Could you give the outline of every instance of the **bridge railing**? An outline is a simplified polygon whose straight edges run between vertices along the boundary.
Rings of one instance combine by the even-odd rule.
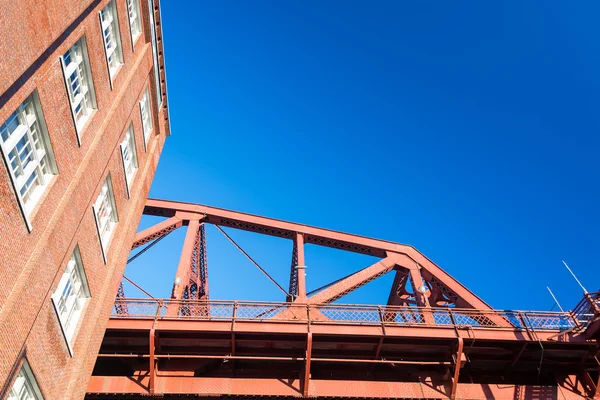
[[[360,325],[419,326],[432,326],[449,327],[454,326],[479,328],[551,330],[564,331],[586,322],[590,317],[582,313],[577,318],[573,313],[565,312],[518,311],[506,310],[482,310],[450,308],[431,308],[365,305],[345,305],[329,304],[321,305],[285,303],[271,303],[236,301],[207,301],[160,299],[117,299],[113,308],[112,318],[141,319],[165,319],[227,321],[257,321],[330,323]]]
[[[573,310],[573,314],[575,318],[579,320],[583,323],[586,323],[599,316],[600,314],[600,292],[592,292],[590,293],[585,293],[581,301],[575,306]]]

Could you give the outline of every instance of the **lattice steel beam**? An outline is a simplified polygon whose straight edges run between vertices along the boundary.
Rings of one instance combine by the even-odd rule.
[[[128,307],[126,302],[124,302],[125,296],[124,292],[123,283],[121,282],[118,289],[116,297],[115,306],[116,311],[118,315],[123,315],[128,313]]]
[[[394,253],[408,257],[404,267],[410,268],[417,265],[425,281],[431,282],[432,276],[442,285],[445,293],[455,295],[462,307],[474,308],[482,310],[492,310],[492,308],[421,253],[411,246],[380,240],[299,224],[196,204],[149,199],[144,212],[149,215],[176,216],[187,219],[193,216],[205,222],[275,236],[292,239],[298,234],[302,234],[305,242],[359,253],[368,254],[384,258],[390,253]]]
[[[132,248],[133,249],[159,238],[182,226],[183,222],[180,218],[176,217],[172,217],[167,219],[136,234]]]
[[[391,271],[396,264],[396,258],[392,256],[379,261],[371,266],[356,273],[348,277],[312,296],[307,299],[308,303],[317,304],[330,303],[361,287],[379,277]]]
[[[290,270],[289,295],[286,299],[287,302],[293,301],[298,294],[297,286],[298,280],[298,271],[296,267],[298,266],[298,249],[296,240],[293,241],[292,258]]]

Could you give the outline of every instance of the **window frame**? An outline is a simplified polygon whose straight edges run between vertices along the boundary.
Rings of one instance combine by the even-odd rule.
[[[147,145],[150,139],[153,128],[152,113],[152,108],[149,91],[149,86],[146,86],[142,98],[139,103],[140,107],[140,113],[142,124],[143,137],[144,141],[144,150],[147,151]],[[147,108],[147,119],[148,125],[144,119],[144,108]],[[149,124],[149,129],[145,128],[147,128]]]
[[[153,57],[153,64],[155,79],[155,83],[156,89],[158,110],[160,110],[163,104],[163,96],[161,88],[160,79],[160,69],[158,64],[159,60],[158,53],[158,45],[156,31],[156,25],[154,9],[154,0],[148,0],[149,11],[150,25],[152,47]]]
[[[73,345],[76,339],[76,335],[84,313],[85,308],[91,297],[89,286],[78,245],[76,245],[66,265],[63,273],[56,288],[51,297],[52,304],[57,316],[62,333],[67,345],[70,356],[72,357],[74,353],[73,349]],[[68,311],[68,317],[65,321],[62,316],[61,307],[63,295],[69,284],[73,286],[71,278],[74,273],[80,279],[80,292],[83,296],[75,298],[71,306]],[[76,319],[71,321],[74,310],[76,313]],[[69,295],[67,302],[71,297]]]
[[[106,5],[99,13],[100,32],[104,50],[105,57],[109,78],[110,88],[113,89],[114,81],[124,63],[122,44],[117,8],[115,0],[111,0]],[[115,49],[110,55],[109,51],[104,33],[103,16],[103,12],[108,9],[111,11],[112,15],[111,14],[112,20],[108,23],[113,33]],[[112,68],[111,67],[109,59],[110,56],[116,57],[116,66]]]
[[[136,175],[139,168],[139,161],[137,155],[137,148],[135,138],[135,133],[132,121],[130,124],[126,132],[123,140],[120,145],[121,152],[121,156],[124,172],[127,192],[128,198],[132,197],[130,191]],[[125,156],[125,148],[128,143],[130,148],[129,151],[131,154],[131,161],[133,165],[133,171],[129,177],[127,170],[128,165]]]
[[[132,51],[135,51],[135,44],[140,37],[142,36],[143,30],[142,16],[141,13],[140,0],[126,0],[127,11],[130,30],[130,34],[132,47]],[[132,23],[130,8],[130,3],[134,9],[134,12],[137,13],[137,21],[139,32],[134,36],[133,29],[134,27]]]
[[[25,357],[22,360],[21,366],[10,388],[8,395],[7,400],[20,400],[18,392],[15,397],[12,393],[18,383],[22,383],[19,385],[21,390],[24,386],[28,385],[31,390],[35,400],[42,400],[44,399],[34,374],[29,363]],[[23,379],[20,382],[19,379]]]
[[[2,131],[0,128],[0,151],[10,178],[22,214],[29,232],[33,229],[31,218],[34,211],[47,191],[58,172],[56,161],[43,112],[41,106],[37,89],[25,98],[7,120],[0,124],[1,129],[14,115],[17,120],[18,124],[6,141],[1,138]],[[31,147],[28,157],[33,156],[24,168],[22,162],[19,156],[20,152],[18,146],[25,137],[27,141],[22,150]],[[38,184],[29,195],[28,202],[20,191],[28,184],[30,178],[35,176],[34,181],[38,179]],[[21,174],[17,177],[11,165],[15,163]],[[27,106],[31,106],[32,118],[29,117]],[[17,152],[11,162],[10,154],[14,152]],[[37,135],[37,142],[33,139]],[[39,149],[35,143],[39,143]],[[45,168],[49,172],[44,172]]]
[[[108,260],[108,251],[110,243],[119,221],[115,198],[113,188],[110,172],[105,179],[101,187],[95,202],[92,207],[94,217],[97,229],[98,237],[100,242],[104,263],[106,264]],[[110,204],[111,210],[115,215],[111,214],[114,219],[113,224],[108,234],[108,237],[104,238],[103,236],[98,213],[101,204],[100,200],[103,188],[106,184],[107,190],[108,200]]]
[[[88,122],[90,121],[97,108],[96,96],[88,53],[86,36],[84,34],[70,46],[66,53],[59,57],[65,82],[65,85],[75,128],[78,146],[82,145],[81,135]],[[66,54],[70,52],[78,44],[81,49],[81,62],[77,61],[77,66],[78,77],[83,81],[79,84],[85,83],[86,87],[86,91],[83,95],[82,104],[85,104],[85,94],[89,93],[90,111],[78,120],[76,110],[76,106],[74,103],[75,95],[72,94],[73,90],[69,81],[71,75],[67,75],[71,62],[68,66],[64,60]],[[85,77],[80,73],[85,71]],[[81,69],[78,68],[81,64]]]

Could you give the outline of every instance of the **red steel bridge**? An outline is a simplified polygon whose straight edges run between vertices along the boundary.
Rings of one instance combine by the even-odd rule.
[[[166,218],[162,222],[137,234],[132,247],[147,249],[174,229],[188,227],[170,299],[137,299],[125,297],[120,287],[88,388],[87,399],[184,398],[291,398],[516,399],[565,399],[600,398],[599,340],[600,336],[600,293],[588,293],[571,312],[507,311],[495,310],[421,253],[411,246],[201,205],[149,199],[143,213]],[[287,290],[273,281],[282,291],[282,302],[212,301],[209,295],[205,224],[215,225],[256,266],[262,269],[222,228],[232,228],[289,239],[291,250],[290,282]],[[304,246],[309,244],[376,256],[379,262],[312,292],[306,291]],[[336,300],[387,273],[395,275],[386,305],[337,304]]]

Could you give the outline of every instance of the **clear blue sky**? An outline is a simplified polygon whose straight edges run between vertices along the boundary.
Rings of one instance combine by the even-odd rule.
[[[549,310],[553,303],[545,288],[550,286],[566,309],[581,299],[581,291],[560,262],[566,260],[589,290],[599,289],[600,213],[599,209],[600,49],[597,2],[456,2],[260,1],[162,1],[163,24],[172,135],[167,141],[151,192],[152,197],[201,203],[411,244],[496,308]],[[211,226],[207,242],[212,299],[282,300],[281,294]],[[157,296],[169,296],[185,231],[179,230],[128,266],[127,275]],[[369,257],[309,246],[307,252],[309,290],[373,263]],[[286,241],[230,230],[230,234],[286,288],[292,245]],[[381,303],[387,300],[391,274],[340,300],[355,303]],[[142,228],[155,221],[144,217]],[[127,286],[129,296],[138,294]]]

